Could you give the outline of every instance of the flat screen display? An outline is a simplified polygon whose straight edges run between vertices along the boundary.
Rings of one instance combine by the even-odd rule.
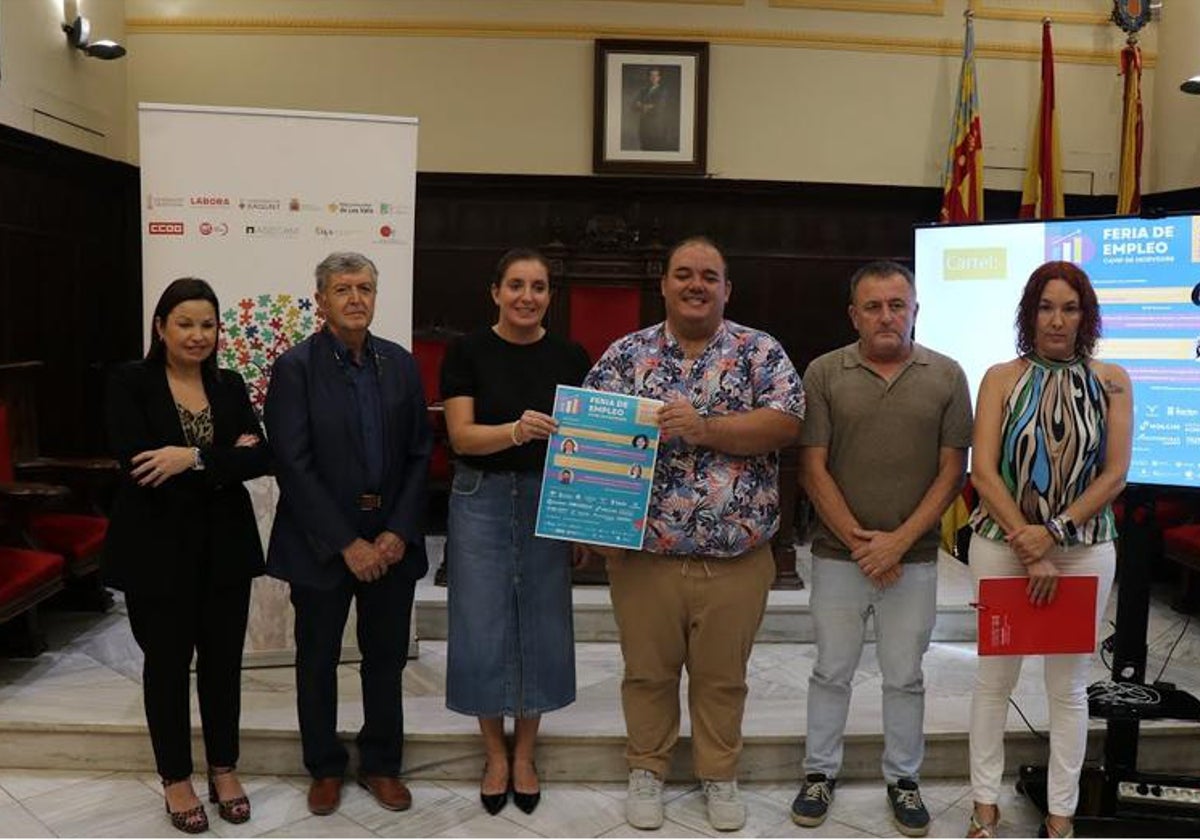
[[[1065,260],[1078,264],[1090,277],[1100,300],[1103,332],[1096,356],[1125,366],[1133,382],[1134,416],[1132,465],[1128,476],[1129,483],[1200,488],[1200,215],[1148,219],[1117,217],[922,227],[915,233],[915,268],[920,309],[916,324],[917,341],[957,359],[967,374],[974,396],[988,367],[1015,356],[1015,316],[1022,289],[1032,271],[1046,260]]]

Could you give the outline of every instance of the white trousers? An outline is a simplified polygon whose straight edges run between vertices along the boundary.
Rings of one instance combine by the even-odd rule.
[[[1048,773],[1048,811],[1055,816],[1073,817],[1078,802],[1079,780],[1087,744],[1088,721],[1087,682],[1091,654],[1042,655],[1049,711],[1050,749]],[[996,804],[1004,766],[1004,741],[1009,697],[1018,680],[1024,656],[979,656],[972,704],[969,739],[971,778],[974,801],[984,804]],[[1097,607],[1098,626],[1106,607],[1115,572],[1115,544],[1110,542],[1087,546],[1077,546],[1070,549],[1053,549],[1048,558],[1063,575],[1098,574]],[[971,540],[969,556],[977,596],[979,579],[986,577],[1026,575],[1025,568],[1006,544],[974,535]]]

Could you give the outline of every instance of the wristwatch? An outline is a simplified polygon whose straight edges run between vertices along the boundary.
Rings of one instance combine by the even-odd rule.
[[[200,471],[205,469],[205,465],[202,456],[201,451],[199,447],[192,447],[193,457],[193,464],[191,468],[194,470]]]

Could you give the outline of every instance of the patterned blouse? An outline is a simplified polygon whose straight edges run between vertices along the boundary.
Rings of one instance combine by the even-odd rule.
[[[1106,443],[1107,400],[1102,385],[1085,358],[1056,363],[1030,355],[1025,358],[1028,364],[1006,401],[1002,427],[999,471],[1008,490],[1028,523],[1042,524],[1065,511],[1103,469]],[[1115,519],[1110,505],[1086,523],[1076,523],[1082,545],[1110,541],[1116,538]],[[976,533],[991,540],[1004,540],[1005,530],[988,515],[981,501],[969,520]]]
[[[703,417],[741,413],[764,407],[802,418],[805,404],[801,379],[781,345],[769,335],[725,320],[699,358],[690,361],[662,323],[614,341],[588,374],[583,387],[662,400],[673,394],[687,398]],[[687,444],[679,437],[661,443],[648,510],[644,551],[673,555],[693,554],[711,557],[734,557],[770,540],[779,525],[778,453],[750,456],[735,456]]]
[[[202,447],[211,446],[213,439],[213,425],[211,411],[211,406],[207,405],[198,412],[193,413],[181,404],[176,403],[177,410],[188,446],[195,447]]]

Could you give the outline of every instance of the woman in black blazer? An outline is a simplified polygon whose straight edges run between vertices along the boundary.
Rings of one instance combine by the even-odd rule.
[[[267,473],[270,457],[243,381],[236,372],[216,368],[219,305],[213,289],[203,279],[181,278],[168,285],[153,314],[151,346],[145,359],[115,369],[106,394],[106,424],[111,449],[122,465],[123,479],[114,503],[104,554],[109,583],[124,590],[133,634],[144,654],[144,706],[171,824],[189,834],[208,830],[208,818],[191,784],[190,664],[195,653],[199,701],[208,769],[209,796],[224,820],[239,824],[250,818],[250,804],[234,772],[238,758],[241,660],[252,578],[264,572],[263,552],[249,496],[241,482]]]

